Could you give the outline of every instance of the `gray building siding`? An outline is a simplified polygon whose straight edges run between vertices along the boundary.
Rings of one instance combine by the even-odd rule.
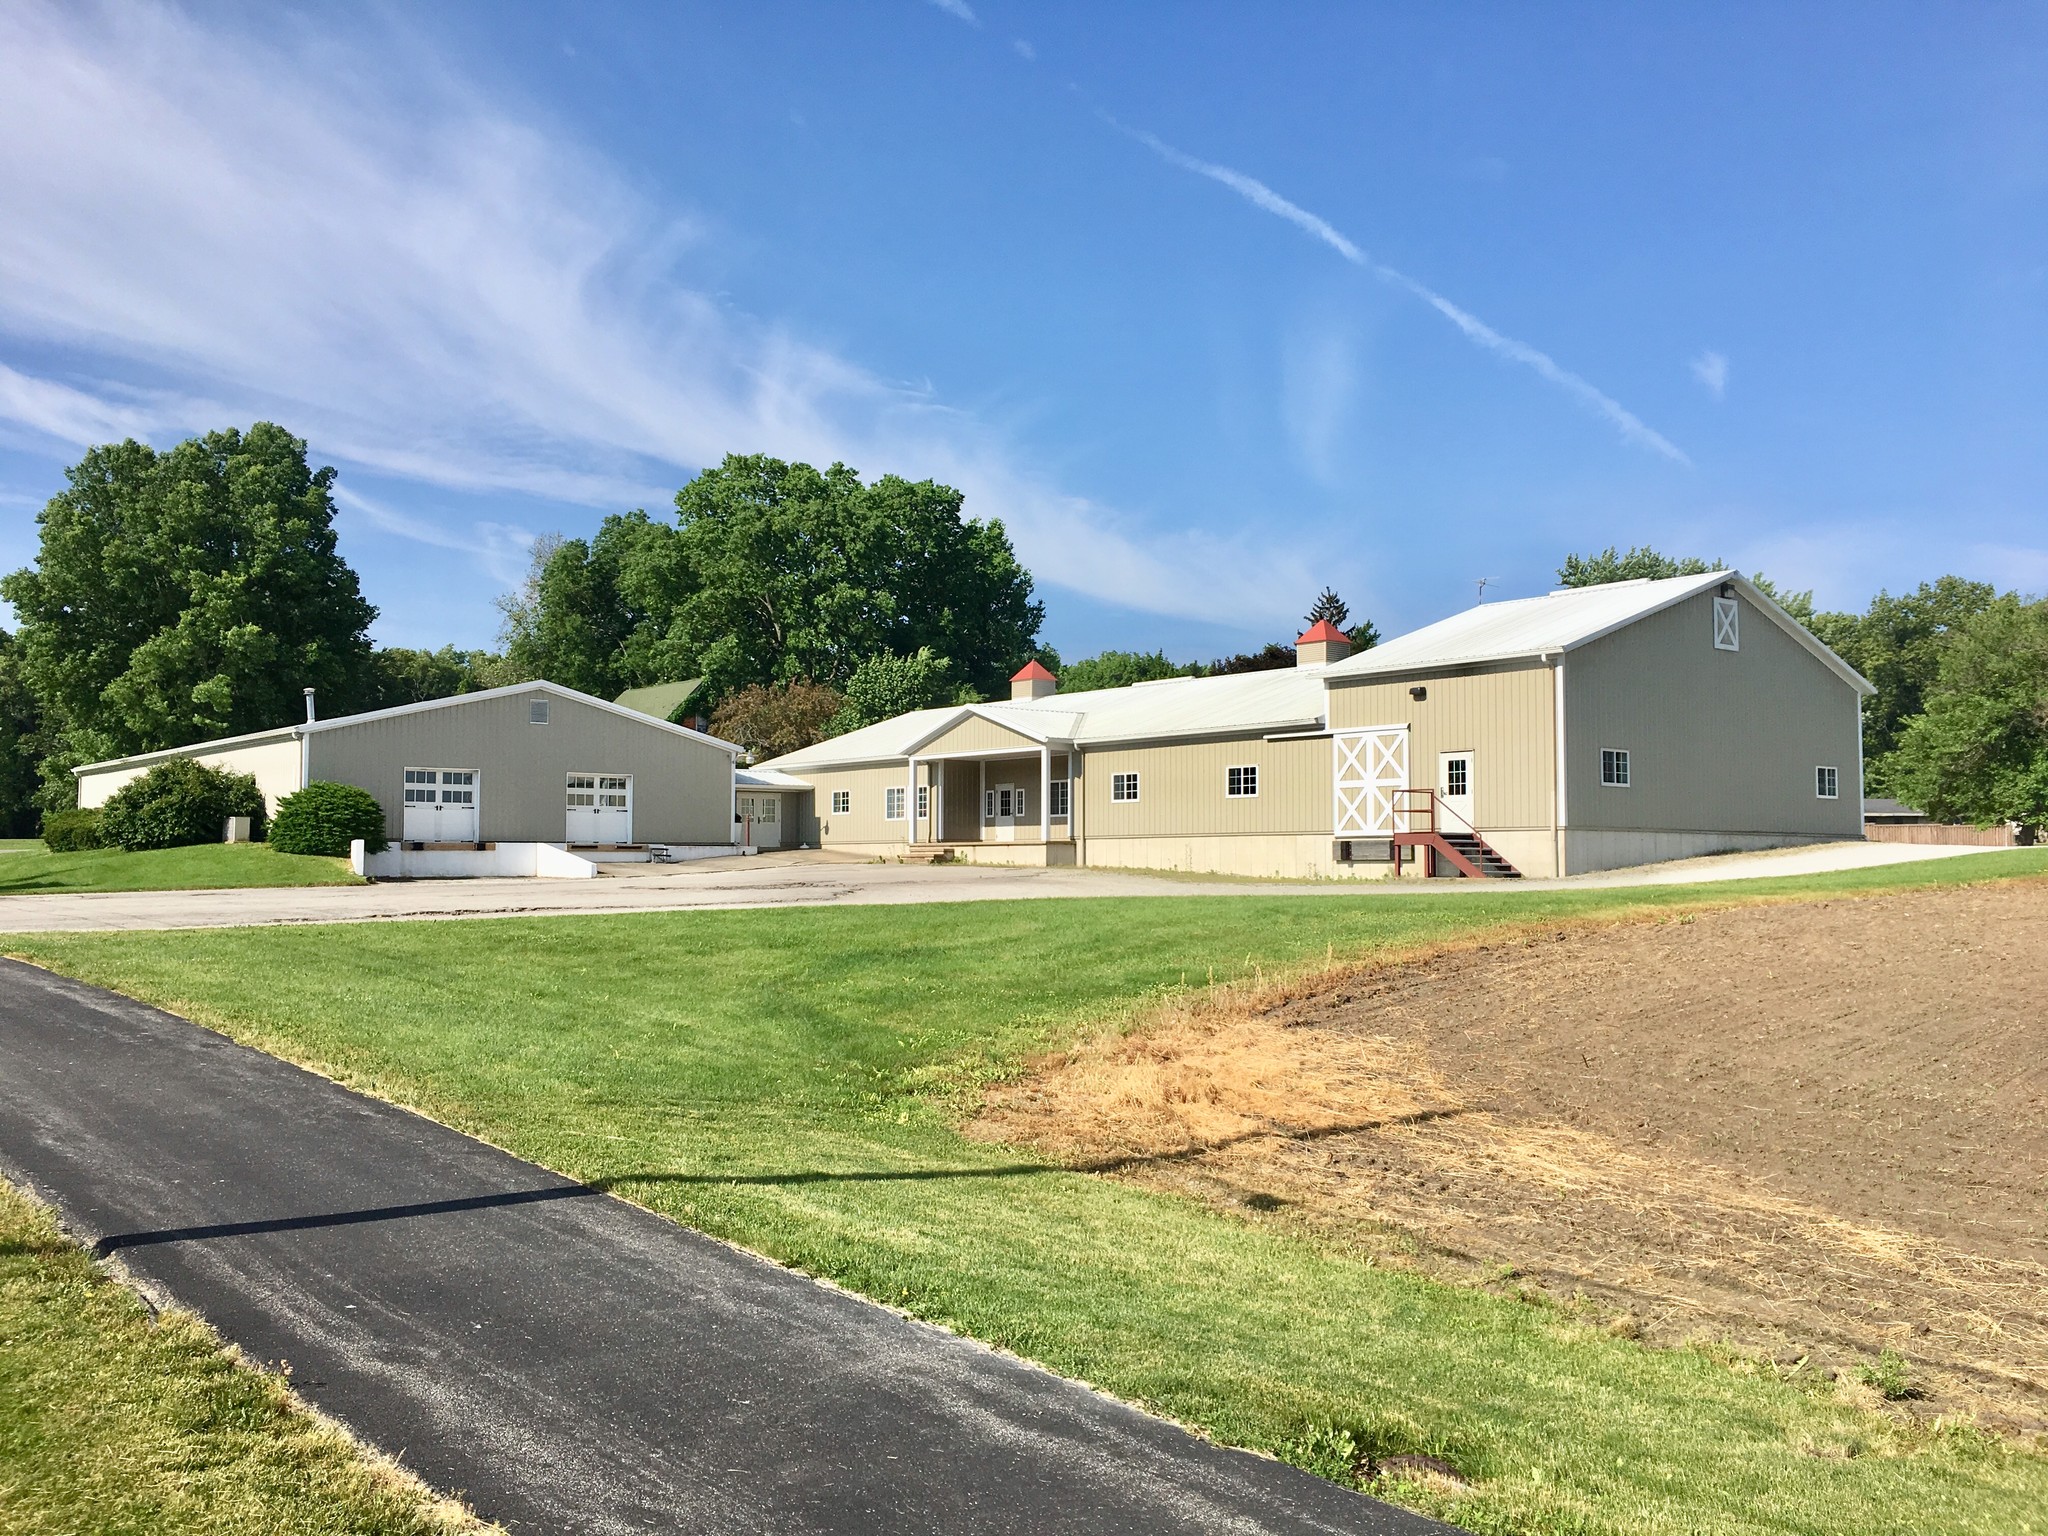
[[[1859,696],[1855,689],[1751,603],[1738,595],[1739,648],[1727,651],[1714,647],[1714,594],[1711,589],[1570,652],[1565,663],[1566,819],[1571,831],[1655,831],[1860,837]],[[1625,788],[1602,783],[1602,749],[1628,751],[1630,784]],[[1815,769],[1824,765],[1838,769],[1839,797],[1818,798]]]
[[[566,834],[566,777],[574,771],[633,775],[633,840],[703,845],[733,842],[732,756],[719,746],[678,734],[649,719],[638,719],[555,693],[519,693],[333,725],[308,736],[310,778],[355,784],[374,794],[385,811],[389,833],[397,839],[403,832],[403,772],[408,767],[476,770],[479,774],[480,837],[491,842],[562,842]],[[548,724],[529,723],[532,698],[548,699]]]

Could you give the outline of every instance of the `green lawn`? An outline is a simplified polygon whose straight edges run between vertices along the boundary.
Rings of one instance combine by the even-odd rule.
[[[1844,893],[2048,872],[2048,851],[2028,850],[1836,876],[1712,887],[1303,898],[1259,895],[785,910],[13,938],[0,949],[162,1004],[766,1254],[1171,1414],[1223,1440],[1315,1461],[1333,1426],[1381,1447],[1444,1453],[1476,1481],[1454,1504],[1414,1488],[1401,1495],[1480,1532],[2007,1533],[2048,1530],[2048,1458],[1962,1431],[1928,1432],[1839,1402],[1833,1390],[1695,1351],[1652,1351],[1561,1310],[1390,1270],[1247,1213],[1242,1220],[958,1136],[965,1087],[1064,1033],[1174,990],[1454,937],[1503,922],[1647,914],[1765,895]]]
[[[38,841],[22,845],[0,861],[0,895],[55,892],[117,892],[254,887],[279,887],[362,883],[344,859],[281,854],[262,844],[216,844],[129,853],[114,849],[52,854]]]
[[[279,1380],[238,1364],[199,1321],[176,1312],[156,1321],[129,1290],[95,1271],[82,1251],[62,1237],[46,1212],[0,1183],[0,1528],[14,1536],[76,1536],[86,1532],[143,1536],[314,1536],[419,1536],[480,1528],[393,1470],[369,1464],[346,1438],[297,1409]]]

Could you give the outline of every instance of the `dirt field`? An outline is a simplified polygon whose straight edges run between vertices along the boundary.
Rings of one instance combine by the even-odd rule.
[[[1918,1412],[1966,1410],[2023,1433],[2048,1429],[2048,884],[2033,883],[1720,911],[1650,923],[1553,933],[1356,973],[1289,996],[1165,1016],[1130,1036],[1091,1043],[992,1093],[975,1131],[1274,1220],[1302,1222],[1435,1272],[1573,1297],[1654,1341],[1722,1340],[1806,1369],[1845,1372],[1889,1345],[1910,1362]]]

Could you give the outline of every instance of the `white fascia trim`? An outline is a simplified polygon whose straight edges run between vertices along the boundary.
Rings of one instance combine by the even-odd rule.
[[[1709,587],[1725,584],[1734,585],[1755,607],[1862,696],[1874,695],[1877,689],[1739,571],[1710,572],[1696,579],[1694,586],[1614,624],[1566,643],[1563,649],[1569,653],[1698,595]]]
[[[145,763],[154,763],[178,757],[256,745],[271,741],[284,741],[303,734],[306,726],[293,725],[226,738],[221,738],[76,766],[71,770],[75,777],[87,773]]]
[[[1091,750],[1114,747],[1206,741],[1274,739],[1275,734],[1300,733],[1310,736],[1326,733],[1322,717],[1268,722],[1251,722],[1227,726],[1196,726],[1167,730],[1155,730],[1124,736],[1076,736],[1075,742]]]
[[[540,692],[579,702],[736,755],[743,749],[736,744],[546,680],[537,680],[319,721],[293,728],[303,732],[322,731],[518,695]]]

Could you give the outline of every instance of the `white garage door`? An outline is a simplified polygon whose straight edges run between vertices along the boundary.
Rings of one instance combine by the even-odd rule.
[[[408,768],[404,769],[404,836],[405,841],[474,843],[480,839],[480,777],[475,769]]]
[[[632,775],[593,773],[569,773],[567,783],[567,842],[580,844],[626,844],[632,842],[631,790]]]

